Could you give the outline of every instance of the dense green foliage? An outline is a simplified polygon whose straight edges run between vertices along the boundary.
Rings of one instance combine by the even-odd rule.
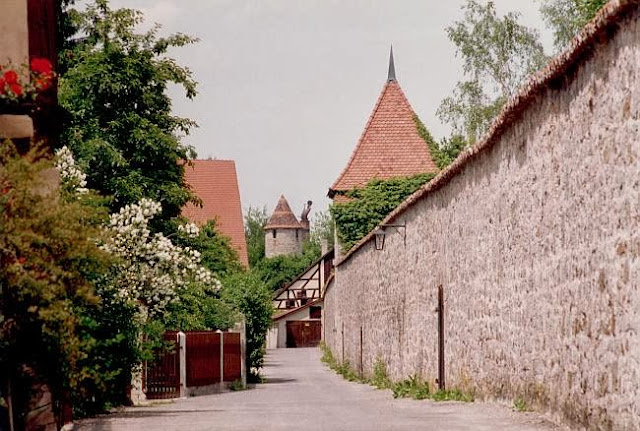
[[[265,235],[264,228],[269,218],[266,207],[259,208],[255,207],[249,207],[246,212],[245,217],[245,236],[247,244],[249,264],[250,267],[254,267],[257,263],[265,257]]]
[[[336,203],[331,206],[331,213],[336,221],[338,237],[344,250],[348,250],[366,235],[396,207],[419,188],[430,181],[435,176],[434,172],[410,177],[402,177],[385,180],[374,179],[363,188],[354,189],[347,192],[346,196],[353,200],[343,203]]]
[[[250,372],[249,379],[257,380],[264,361],[266,335],[271,323],[271,318],[273,313],[272,292],[258,276],[251,272],[234,274],[223,281],[222,298],[244,315],[246,329],[246,350],[247,354],[246,361],[247,370]]]
[[[168,330],[180,330],[184,331],[203,330],[226,330],[233,326],[238,319],[238,314],[234,309],[232,305],[222,300],[218,291],[210,290],[200,284],[194,283],[179,292],[177,302],[169,304],[167,312],[163,319],[164,326]]]
[[[519,14],[511,12],[501,17],[497,15],[493,1],[484,5],[474,0],[468,0],[463,7],[465,17],[446,29],[447,35],[456,47],[457,54],[462,60],[465,80],[458,82],[453,94],[442,101],[438,114],[441,119],[452,126],[455,134],[462,136],[472,145],[483,134],[508,98],[513,94],[528,75],[542,67],[547,61],[537,32],[518,23]]]
[[[569,43],[579,32],[609,0],[542,0],[541,12],[546,23],[550,26],[554,33],[554,43],[557,50],[565,48]]]
[[[312,263],[320,257],[320,250],[317,244],[310,242],[303,243],[303,253],[300,255],[282,255],[269,258],[265,258],[259,261],[252,271],[267,287],[270,291],[276,291],[295,279],[299,275]]]
[[[19,158],[11,142],[0,143],[0,384],[6,397],[10,387],[16,424],[19,430],[29,398],[29,389],[34,382],[48,383],[54,399],[61,400],[63,395],[82,383],[90,368],[86,366],[86,353],[92,342],[83,337],[87,323],[81,317],[83,310],[95,310],[100,304],[92,286],[108,265],[109,259],[89,238],[99,238],[101,233],[97,226],[102,214],[78,201],[66,202],[58,197],[59,188],[45,182],[44,171],[52,167],[47,161],[29,162],[37,155],[33,152],[26,158]]]
[[[193,198],[183,179],[184,167],[178,162],[194,157],[193,149],[180,143],[178,135],[187,133],[194,124],[191,120],[171,115],[171,100],[165,92],[169,84],[183,85],[188,98],[194,98],[196,85],[189,70],[180,66],[166,55],[168,50],[193,43],[193,38],[180,34],[163,38],[157,37],[157,27],[143,34],[136,33],[135,28],[143,19],[138,11],[127,9],[110,10],[107,0],[96,0],[85,11],[67,10],[65,32],[76,32],[66,43],[67,50],[60,53],[64,69],[59,81],[59,101],[69,114],[60,143],[69,147],[88,176],[88,187],[106,195],[113,196],[112,207],[116,209],[146,197],[163,204],[163,221],[179,214],[181,206]]]

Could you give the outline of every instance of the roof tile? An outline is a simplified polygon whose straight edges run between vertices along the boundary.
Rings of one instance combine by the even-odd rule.
[[[385,179],[439,171],[432,158],[427,144],[418,133],[414,118],[415,114],[398,83],[394,81],[388,81],[385,86],[376,104],[362,135],[347,165],[338,178],[330,188],[329,195],[333,196],[336,191],[346,191],[357,187],[361,187],[374,178]]]
[[[245,237],[241,202],[235,166],[235,162],[231,160],[194,160],[185,166],[185,180],[195,194],[202,200],[203,206],[199,207],[189,203],[183,209],[182,214],[195,224],[204,225],[210,220],[216,219],[219,230],[231,239],[231,244],[237,252],[242,265],[248,266],[248,257]]]

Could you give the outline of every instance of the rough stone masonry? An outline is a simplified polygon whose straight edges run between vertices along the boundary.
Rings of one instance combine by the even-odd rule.
[[[638,1],[612,1],[579,40],[507,106],[486,139],[392,213],[386,223],[406,223],[406,246],[400,233],[390,228],[383,251],[375,251],[370,234],[338,263],[334,284],[325,293],[324,338],[336,357],[370,374],[376,361],[384,361],[391,378],[398,380],[417,373],[433,383],[438,374],[437,286],[444,286],[446,380],[448,387],[474,391],[478,397],[508,400],[522,399],[536,410],[548,411],[564,422],[588,429],[640,430],[640,26]]]

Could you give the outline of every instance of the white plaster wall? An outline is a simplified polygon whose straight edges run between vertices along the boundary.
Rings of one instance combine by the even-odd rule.
[[[637,10],[606,45],[599,46],[574,75],[538,96],[517,121],[503,132],[495,146],[478,156],[445,186],[428,194],[396,219],[406,222],[406,247],[398,233],[388,236],[384,251],[375,251],[370,242],[337,267],[335,282],[325,297],[325,338],[337,358],[341,358],[343,323],[345,359],[355,364],[360,353],[359,332],[363,328],[363,368],[369,373],[378,357],[386,362],[391,378],[400,379],[417,373],[433,382],[437,376],[437,285],[445,287],[446,380],[449,386],[475,391],[480,398],[523,399],[536,409],[550,411],[569,423],[589,429],[622,430],[640,429],[640,90],[640,33]]]
[[[5,64],[9,62],[18,65],[28,62],[28,32],[27,9],[27,0],[2,0],[2,11],[0,14],[0,45],[0,64]]]

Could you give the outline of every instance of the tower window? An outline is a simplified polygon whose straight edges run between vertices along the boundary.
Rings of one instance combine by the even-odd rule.
[[[272,237],[275,238],[276,238],[277,235],[276,232],[275,228],[272,232]]]
[[[299,238],[299,231],[297,228],[295,231],[296,240],[300,239]]]

